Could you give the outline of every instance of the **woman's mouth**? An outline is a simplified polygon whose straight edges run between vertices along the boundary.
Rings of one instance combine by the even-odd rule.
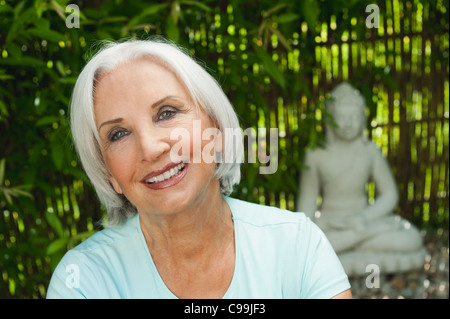
[[[183,162],[179,164],[167,169],[161,173],[155,176],[143,179],[143,184],[147,187],[153,189],[161,189],[176,185],[183,179],[187,172],[187,168],[189,164]]]

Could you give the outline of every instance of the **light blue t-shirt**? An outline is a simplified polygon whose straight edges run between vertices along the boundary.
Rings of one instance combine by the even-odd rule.
[[[330,244],[320,229],[303,214],[251,203],[224,196],[232,212],[235,236],[235,266],[233,278],[224,298],[330,298],[350,288],[350,284],[341,264]],[[107,228],[95,234],[76,247],[67,252],[53,273],[47,293],[47,298],[177,298],[166,286],[156,268],[140,227],[139,217],[137,213],[121,226]]]

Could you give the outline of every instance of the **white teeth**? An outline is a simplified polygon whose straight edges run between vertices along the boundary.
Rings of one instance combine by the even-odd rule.
[[[157,176],[151,178],[145,181],[147,183],[155,183],[164,181],[169,179],[173,177],[179,173],[185,166],[185,164],[184,163],[180,163],[180,164],[161,174]]]

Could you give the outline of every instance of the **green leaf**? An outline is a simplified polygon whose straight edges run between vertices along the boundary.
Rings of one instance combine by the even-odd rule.
[[[47,255],[52,255],[56,253],[57,252],[65,250],[66,247],[69,241],[69,239],[67,238],[59,238],[52,242],[51,242],[46,251]]]
[[[178,42],[179,38],[179,31],[178,27],[175,22],[170,15],[167,20],[166,27],[166,34],[168,38],[175,42]]]
[[[287,7],[287,4],[279,4],[262,13],[263,18],[267,18],[268,17],[272,14],[282,9],[283,8]]]
[[[10,193],[9,189],[1,187],[0,188],[3,193],[3,195],[7,201],[7,202],[10,206],[12,203],[12,195]]]
[[[271,32],[276,35],[278,39],[282,44],[288,51],[292,51],[292,49],[290,45],[287,40],[281,32],[277,29],[270,27]]]
[[[8,117],[9,115],[9,114],[6,104],[2,101],[0,99],[0,116],[2,116]],[[1,74],[0,77],[1,79]],[[1,120],[1,117],[0,118]]]
[[[283,23],[288,23],[297,20],[299,17],[299,15],[294,13],[288,13],[284,14],[277,16],[274,20],[278,23],[282,24]]]
[[[59,143],[61,142],[56,141],[51,144],[51,153],[52,159],[55,165],[58,170],[61,170],[63,166],[64,154],[64,150],[62,144]]]
[[[60,33],[52,30],[42,29],[36,28],[32,28],[27,30],[27,32],[35,36],[49,41],[54,42],[66,41],[66,37]]]
[[[35,124],[36,127],[43,126],[47,125],[52,124],[55,122],[58,122],[60,118],[58,116],[50,115],[49,116],[45,116],[38,120]]]
[[[107,17],[97,22],[96,20],[96,24],[98,25],[100,24],[115,23],[122,22],[130,20],[127,18],[129,17],[121,16],[115,16],[113,17]]]
[[[205,5],[205,4],[198,1],[183,0],[179,2],[180,4],[191,5],[196,6],[205,11],[211,12],[212,10],[209,6]]]
[[[6,189],[4,187],[4,192],[7,192],[10,196],[15,197],[23,196],[31,198],[34,197],[28,192],[21,189],[25,188],[29,188],[31,186],[27,185],[18,185],[20,186],[10,187]]]
[[[67,84],[72,84],[72,85],[76,83],[77,77],[66,77],[64,78],[60,78],[59,81],[60,83]],[[68,104],[67,102],[66,104]]]
[[[51,3],[51,4],[53,8],[60,17],[64,20],[65,20],[65,15],[64,10],[61,5],[54,0],[52,0]]]
[[[319,16],[320,9],[319,5],[318,0],[303,0],[301,3],[302,15],[306,22],[307,22],[309,30],[314,33],[317,20]]]
[[[21,47],[15,43],[9,43],[6,47],[7,52],[8,50],[8,57],[9,55],[12,57],[17,57],[19,58],[23,56],[23,53]],[[1,70],[0,72],[2,72]]]
[[[36,58],[23,56],[24,57],[15,57],[0,59],[0,65],[6,65],[21,66],[25,66],[40,67],[44,65],[43,61]]]
[[[26,26],[36,18],[36,14],[34,8],[31,7],[27,9],[22,13],[22,8],[26,1],[23,1],[18,4],[14,10],[15,19],[14,19],[12,24],[10,25],[8,33],[6,39],[6,43],[10,43],[14,39],[22,35],[22,31],[24,30],[24,26]]]
[[[260,47],[256,47],[255,49],[256,53],[263,63],[264,68],[269,75],[284,89],[286,86],[286,82],[284,77],[282,73],[279,69],[277,64],[273,61],[271,57],[264,49]]]
[[[35,10],[38,17],[39,18],[43,17],[42,16],[42,13],[47,10],[47,5],[46,1],[40,0],[35,0],[34,7],[35,5]]]
[[[5,160],[4,158],[0,160],[0,188],[3,184],[4,179],[5,165]]]
[[[170,15],[176,26],[178,23],[178,21],[181,17],[182,19],[182,13],[181,11],[179,2],[175,1],[172,4],[171,9],[171,13]]]
[[[148,6],[148,7],[139,14],[132,18],[127,25],[128,29],[130,29],[137,24],[144,18],[148,16],[153,15],[166,8],[170,4],[166,3],[162,3],[164,4],[156,4]]]
[[[12,7],[10,5],[6,4],[4,5],[0,5],[0,14],[6,12],[8,12],[13,11]]]
[[[34,22],[35,27],[42,30],[49,30],[50,28],[50,24],[51,24],[49,20],[42,18],[40,18]]]
[[[64,233],[63,226],[59,218],[56,213],[49,212],[48,209],[45,213],[45,215],[46,219],[49,224],[55,231],[59,237],[63,237]]]
[[[6,74],[0,74],[0,80],[10,80],[15,78],[14,76]],[[0,105],[0,110],[2,106]],[[1,104],[1,101],[0,103]]]
[[[25,6],[26,5],[26,1],[24,0],[20,2],[19,2],[14,9],[14,14],[16,19],[17,18],[19,17],[22,10]],[[30,9],[34,11],[34,8],[30,8]]]
[[[66,76],[66,73],[63,62],[60,60],[59,59],[56,63],[56,67],[59,73],[64,77]]]

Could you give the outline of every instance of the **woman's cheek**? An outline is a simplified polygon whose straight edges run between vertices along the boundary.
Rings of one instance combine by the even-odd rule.
[[[135,153],[127,141],[120,141],[115,145],[108,147],[108,149],[102,152],[103,157],[106,165],[111,175],[115,177],[119,182],[125,179],[127,175],[129,175],[131,167],[135,166],[136,159],[135,158]]]

